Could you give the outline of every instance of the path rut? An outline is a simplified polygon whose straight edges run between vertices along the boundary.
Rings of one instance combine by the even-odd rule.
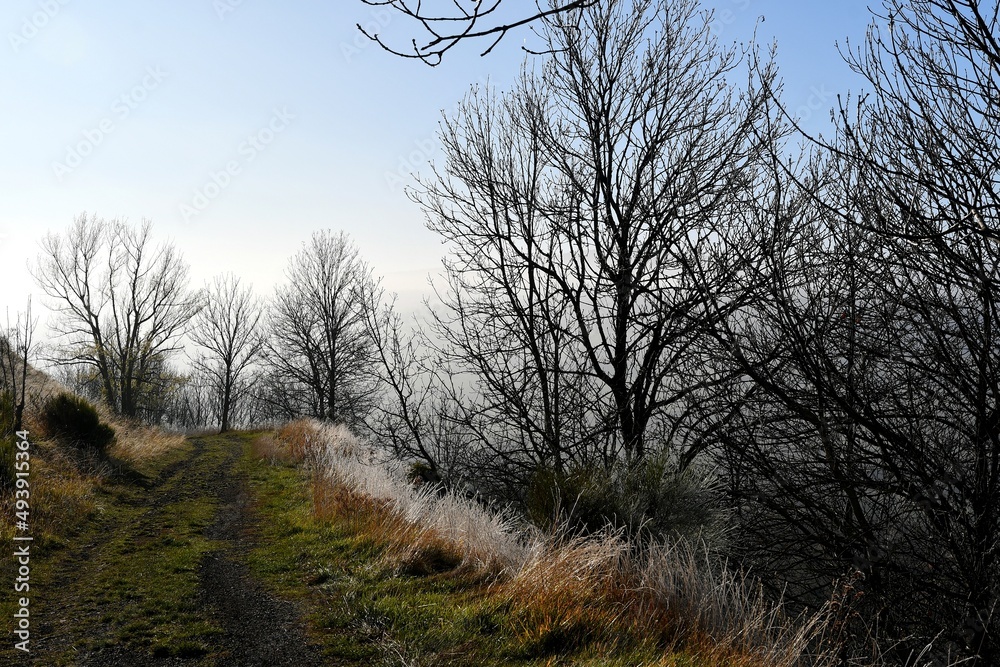
[[[101,548],[100,540],[93,542],[93,536],[107,530],[127,531],[127,538],[136,542],[162,538],[163,512],[167,512],[171,503],[208,498],[215,501],[216,512],[202,533],[218,547],[205,553],[197,569],[198,595],[193,604],[198,614],[223,630],[211,636],[210,650],[202,655],[183,657],[156,654],[147,647],[130,645],[106,645],[96,649],[74,653],[82,638],[73,635],[76,615],[100,613],[107,621],[99,628],[109,636],[138,612],[134,604],[124,603],[118,608],[90,609],[78,590],[75,599],[53,600],[50,617],[40,621],[38,643],[43,650],[22,664],[50,664],[50,656],[72,654],[72,664],[96,667],[198,665],[221,667],[246,667],[292,665],[308,667],[326,664],[315,646],[309,642],[296,604],[273,595],[251,572],[245,561],[254,544],[255,517],[246,479],[240,474],[238,466],[245,442],[237,436],[192,437],[193,448],[185,458],[167,467],[157,477],[136,482],[143,489],[139,519],[131,526],[113,526],[99,520],[85,541],[86,550],[68,556],[54,571],[51,595],[73,590],[73,583],[91,564],[94,550]]]
[[[206,537],[224,542],[227,546],[223,549],[206,554],[199,571],[204,603],[213,608],[217,619],[226,630],[220,643],[224,649],[219,665],[247,666],[294,665],[310,666],[323,664],[317,650],[306,642],[303,625],[293,604],[272,595],[253,579],[242,559],[253,542],[252,518],[249,508],[249,497],[245,479],[229,473],[213,480],[219,495],[220,505],[215,520],[205,531]],[[230,454],[230,471],[241,453],[235,448]]]

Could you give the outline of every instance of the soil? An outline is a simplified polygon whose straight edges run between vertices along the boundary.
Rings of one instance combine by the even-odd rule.
[[[213,614],[227,632],[221,637],[222,659],[218,665],[246,666],[299,665],[306,667],[323,664],[317,650],[307,642],[297,608],[291,602],[279,599],[266,591],[253,578],[241,559],[253,542],[253,516],[249,509],[249,498],[245,480],[232,473],[232,468],[240,454],[238,447],[231,450],[228,464],[229,474],[223,474],[212,481],[213,488],[217,490],[220,504],[214,523],[205,530],[206,537],[222,541],[227,545],[224,549],[206,554],[199,572],[204,604],[211,607]]]

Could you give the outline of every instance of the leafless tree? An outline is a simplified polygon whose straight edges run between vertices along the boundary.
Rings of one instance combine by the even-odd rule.
[[[230,430],[233,415],[248,389],[247,378],[249,369],[259,359],[265,344],[260,327],[264,309],[249,287],[243,286],[235,275],[217,276],[205,292],[204,306],[195,320],[190,337],[204,352],[194,360],[195,366],[207,380],[217,395],[219,410],[218,416],[221,432]]]
[[[157,373],[164,368],[165,359],[178,349],[178,339],[199,308],[198,297],[187,290],[188,268],[173,245],[153,245],[151,223],[145,220],[138,228],[118,220],[108,221],[84,214],[62,235],[49,233],[41,242],[41,254],[33,269],[35,279],[44,293],[53,300],[51,306],[58,317],[54,332],[65,342],[56,361],[61,364],[83,364],[93,367],[100,378],[104,399],[115,412],[129,418],[141,417],[145,409],[144,401],[151,397],[163,379]]]
[[[27,393],[27,383],[30,363],[35,351],[34,334],[38,319],[33,319],[30,297],[24,314],[19,313],[12,325],[8,312],[7,326],[0,332],[0,392],[9,392],[13,410],[13,422],[9,426],[11,434],[22,430]],[[7,429],[9,425],[3,425],[3,430]]]
[[[778,132],[768,94],[774,75],[765,64],[743,91],[732,85],[746,54],[720,46],[711,33],[709,19],[693,2],[613,1],[548,17],[541,25],[551,51],[540,74],[526,70],[518,87],[508,94],[476,93],[442,126],[446,168],[413,195],[426,208],[430,227],[449,243],[448,285],[435,318],[445,360],[474,377],[476,401],[468,405],[467,421],[487,446],[536,463],[595,457],[605,463],[643,460],[654,433],[666,443],[678,439],[678,419],[698,393],[716,382],[698,356],[706,318],[719,317],[708,305],[728,298],[733,309],[745,296],[730,287],[744,255],[756,251],[748,205],[761,195],[761,162],[772,153]],[[704,289],[706,280],[715,288],[710,298]],[[695,450],[679,454],[689,462]]]
[[[345,233],[317,232],[290,261],[287,271],[288,284],[277,289],[271,311],[267,360],[276,372],[284,388],[280,393],[297,399],[298,412],[337,422],[356,423],[369,411],[374,397],[373,354],[364,319],[364,292],[371,287],[371,271],[361,258],[358,250]]]
[[[901,662],[914,640],[938,638],[938,644],[985,666],[1000,661],[1000,566],[995,555],[1000,544],[1000,348],[997,337],[999,173],[997,163],[1000,79],[997,9],[978,2],[886,1],[862,47],[845,52],[849,63],[866,78],[872,94],[838,110],[836,138],[816,144],[821,159],[800,172],[776,167],[775,179],[787,182],[786,196],[772,214],[783,233],[774,237],[773,260],[740,277],[770,287],[752,306],[719,320],[720,353],[732,359],[746,381],[738,416],[721,435],[733,490],[759,568],[773,572],[788,598],[818,605],[830,592],[830,581],[854,569],[862,574],[852,645],[872,633],[879,641],[902,649]]]
[[[1000,142],[1000,39],[999,4],[968,0],[885,2],[880,25],[873,27],[864,46],[847,59],[873,85],[873,101],[861,105],[854,119],[840,114],[844,150],[882,205],[871,210],[865,227],[885,239],[894,267],[894,285],[901,294],[901,323],[890,331],[906,370],[899,380],[909,393],[897,397],[898,415],[906,408],[916,418],[906,425],[892,419],[893,480],[908,502],[919,508],[919,526],[940,551],[936,556],[918,552],[935,570],[928,587],[935,595],[921,604],[954,641],[984,665],[1000,662],[1000,449],[1000,339],[997,335],[1000,313],[1000,179],[996,150]]]
[[[274,352],[265,349],[265,363],[261,366],[253,369],[249,383],[250,387],[246,402],[248,422],[257,424],[272,423],[285,423],[305,414],[312,414],[308,392],[306,387],[290,378],[267,360],[268,355]]]
[[[202,429],[218,423],[220,413],[219,404],[219,396],[211,381],[196,369],[194,372],[178,377],[173,390],[164,397],[163,422],[174,428],[189,430]]]
[[[434,3],[406,0],[362,0],[366,5],[383,8],[412,21],[425,33],[425,43],[419,44],[417,38],[411,39],[411,50],[398,49],[385,42],[377,33],[369,32],[359,24],[358,30],[389,52],[401,57],[418,59],[431,66],[439,65],[446,53],[461,42],[483,39],[488,40],[488,45],[481,55],[487,55],[510,31],[541,22],[558,14],[569,12],[596,4],[600,0],[587,0],[551,1],[544,6],[536,1],[533,8],[521,13],[509,16],[503,12],[515,3],[502,0],[464,0]]]

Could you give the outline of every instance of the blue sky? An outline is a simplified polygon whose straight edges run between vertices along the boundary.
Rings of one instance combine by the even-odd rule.
[[[84,210],[107,218],[152,219],[156,238],[176,244],[191,265],[193,287],[221,272],[234,271],[266,296],[280,279],[288,258],[315,229],[346,230],[388,285],[411,299],[424,288],[424,276],[438,267],[441,247],[401,188],[408,172],[439,156],[435,134],[441,113],[453,108],[472,84],[487,80],[502,88],[513,83],[524,57],[521,47],[530,32],[512,33],[488,56],[480,59],[476,45],[452,52],[438,69],[392,57],[356,33],[356,22],[399,36],[410,28],[401,17],[381,14],[357,0],[129,0],[6,0],[0,10],[0,257],[5,272],[0,287],[0,308],[22,309],[29,293],[37,294],[25,264],[37,256],[39,239],[48,231],[62,231]],[[838,3],[767,0],[710,0],[703,5],[716,11],[715,26],[723,42],[748,41],[756,24],[758,42],[777,41],[785,104],[815,130],[824,129],[837,96],[862,85],[841,60],[833,43],[860,42],[870,19],[865,3],[847,0]],[[526,0],[507,0],[511,7],[534,5]]]

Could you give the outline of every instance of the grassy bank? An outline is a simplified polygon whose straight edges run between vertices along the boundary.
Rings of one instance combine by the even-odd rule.
[[[703,554],[679,544],[639,549],[613,531],[585,538],[556,537],[528,529],[509,516],[461,499],[412,486],[400,472],[383,467],[345,432],[296,423],[278,434],[236,434],[156,441],[155,433],[99,462],[75,462],[50,441],[37,444],[33,480],[44,490],[32,551],[32,664],[73,665],[86,655],[92,664],[128,664],[161,658],[184,658],[203,665],[232,665],[230,628],[206,590],[205,557],[223,553],[249,572],[252,581],[280,599],[292,600],[305,617],[309,639],[332,665],[621,665],[777,667],[815,662],[804,653],[813,629],[787,618],[738,578],[703,561]],[[223,547],[212,528],[231,511],[236,495],[245,499]],[[0,660],[16,664],[20,657],[9,645],[0,647]],[[5,595],[2,612],[10,618],[14,600]]]
[[[337,441],[343,435],[299,424],[284,430],[283,437],[258,439],[244,465],[258,503],[260,540],[250,559],[259,577],[306,604],[313,635],[333,661],[390,665],[780,665],[807,664],[806,643],[816,628],[793,623],[732,575],[710,571],[695,552],[678,545],[636,552],[616,533],[576,540],[519,534],[511,521],[465,501],[418,490],[365,458],[355,442]]]

